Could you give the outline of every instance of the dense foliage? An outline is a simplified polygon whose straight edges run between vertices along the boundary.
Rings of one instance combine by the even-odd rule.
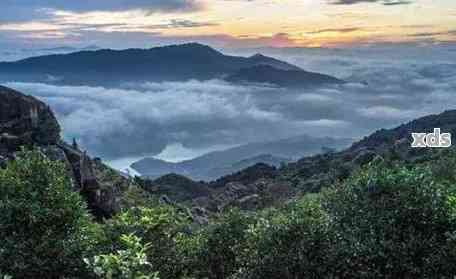
[[[454,184],[456,160],[454,154],[446,154],[439,160],[417,165],[389,164],[379,160],[359,171],[343,183],[337,184],[316,195],[308,195],[279,209],[271,209],[251,216],[229,213],[217,222],[211,224],[195,237],[203,254],[197,254],[195,266],[200,268],[193,274],[193,278],[452,278],[456,273],[455,265],[456,195]]]
[[[424,166],[409,168],[402,166],[389,167],[380,165],[362,171],[342,185],[325,193],[324,206],[332,220],[332,230],[336,233],[334,241],[334,256],[339,260],[334,262],[338,275],[347,278],[436,278],[433,276],[451,278],[455,271],[448,247],[448,234],[455,230],[455,224],[451,217],[452,206],[448,201],[453,195],[454,190],[449,183],[438,182],[431,170],[428,166]]]
[[[72,192],[64,169],[60,164],[49,161],[37,151],[23,152],[0,173],[0,278],[10,274],[14,278],[179,278],[185,279],[198,278],[218,279],[303,278],[453,278],[456,272],[456,157],[453,153],[445,154],[419,164],[386,163],[381,160],[375,160],[344,181],[332,186],[317,194],[307,195],[278,208],[271,208],[258,212],[245,212],[233,209],[213,218],[207,226],[195,227],[188,212],[182,209],[149,201],[141,201],[141,207],[134,207],[101,224],[96,224],[89,218],[84,204],[76,193]]]
[[[93,237],[96,231],[96,225],[92,223],[81,197],[71,189],[71,183],[62,164],[48,160],[38,151],[22,151],[17,155],[17,159],[8,163],[6,169],[0,169],[0,273],[10,274],[17,278],[43,278],[78,277],[85,273],[83,258],[89,254],[95,244]]]
[[[147,208],[143,207],[131,209],[121,213],[106,223],[105,230],[108,240],[107,245],[114,251],[124,248],[124,239],[125,235],[132,235],[141,239],[143,245],[147,246],[146,250],[148,261],[153,270],[158,272],[161,279],[172,278],[178,278],[182,276],[183,270],[177,247],[177,240],[182,232],[186,229],[188,222],[187,216],[168,206],[158,205]]]
[[[246,271],[247,278],[257,279],[264,278],[322,278],[326,275],[330,274],[331,265],[329,263],[330,237],[329,217],[327,213],[323,211],[318,198],[312,197],[307,197],[289,205],[284,210],[270,213],[265,217],[261,218],[250,231],[251,245],[248,259],[249,265]]]

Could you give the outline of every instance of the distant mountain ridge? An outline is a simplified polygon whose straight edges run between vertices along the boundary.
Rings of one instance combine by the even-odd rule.
[[[288,158],[277,157],[269,154],[263,154],[251,157],[251,158],[240,159],[236,161],[228,160],[222,163],[209,160],[211,154],[207,154],[210,156],[203,156],[187,161],[175,163],[153,158],[145,158],[132,164],[131,168],[140,173],[144,177],[151,179],[155,179],[170,174],[185,176],[197,181],[201,180],[206,181],[214,180],[223,176],[231,174],[247,168],[256,164],[261,163],[276,167],[280,166],[283,163],[291,162],[292,160]],[[220,160],[224,158],[221,154]],[[201,161],[206,160],[205,163]]]
[[[87,50],[66,54],[57,54],[33,57],[13,62],[0,62],[0,81],[51,82],[58,84],[73,85],[118,86],[124,83],[141,82],[182,81],[194,79],[199,80],[222,79],[237,73],[241,70],[264,65],[271,67],[281,76],[291,74],[289,80],[291,81],[296,73],[308,73],[296,66],[273,58],[258,54],[248,57],[228,56],[208,46],[196,43],[182,44],[146,49],[134,49],[118,50],[104,49],[92,51]],[[338,79],[334,78],[323,79],[323,75],[307,75],[307,83],[311,85],[319,85]],[[56,77],[50,81],[49,76]]]
[[[131,167],[144,176],[155,177],[171,173],[184,175],[196,180],[213,180],[225,175],[233,173],[258,163],[264,163],[278,167],[283,162],[287,163],[305,156],[321,153],[325,148],[336,149],[340,149],[348,146],[353,141],[350,139],[316,138],[304,135],[296,137],[267,142],[252,143],[236,147],[221,151],[212,152],[193,159],[177,163],[171,163],[152,158],[145,158],[132,164]]]

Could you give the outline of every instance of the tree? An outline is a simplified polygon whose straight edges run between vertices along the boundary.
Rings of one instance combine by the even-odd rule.
[[[38,150],[24,151],[17,153],[17,159],[8,163],[5,169],[0,169],[0,270],[17,278],[68,278],[77,277],[86,272],[83,258],[88,255],[95,244],[96,228],[88,214],[85,204],[77,193],[72,191],[70,182],[63,164],[49,160]]]

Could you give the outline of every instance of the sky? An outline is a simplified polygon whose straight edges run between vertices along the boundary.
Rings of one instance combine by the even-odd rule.
[[[290,90],[268,86],[231,84],[221,80],[141,83],[115,88],[87,86],[63,86],[46,83],[25,83],[11,80],[4,85],[35,96],[50,105],[62,126],[64,138],[69,141],[76,137],[80,145],[92,155],[101,157],[122,170],[135,160],[150,156],[174,162],[192,158],[205,153],[251,142],[268,141],[303,135],[361,138],[381,128],[390,128],[422,116],[456,108],[456,1],[451,0],[79,0],[1,0],[0,5],[0,60],[14,60],[28,56],[59,52],[53,48],[64,46],[78,48],[93,46],[116,48],[138,47],[142,48],[193,41],[208,44],[228,54],[248,56],[258,52],[289,62],[308,70],[332,75],[349,82],[339,86],[326,86],[313,90]],[[74,51],[61,47],[62,52]]]
[[[174,43],[196,41],[223,48],[276,47],[345,47],[383,43],[402,43],[433,44],[456,41],[456,1],[452,0],[127,0],[2,0],[0,4],[0,46],[34,48],[67,45],[77,46],[94,45],[114,48],[137,47],[146,47]]]

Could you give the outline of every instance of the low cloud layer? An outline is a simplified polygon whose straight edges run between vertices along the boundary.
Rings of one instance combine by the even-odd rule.
[[[291,50],[275,55],[308,69],[332,74],[350,81],[347,85],[308,90],[288,90],[263,86],[237,86],[217,80],[202,82],[195,81],[135,84],[129,84],[117,89],[106,89],[101,87],[67,86],[11,82],[5,85],[44,100],[55,110],[64,130],[65,137],[69,140],[74,137],[93,154],[112,159],[158,154],[175,146],[180,146],[181,150],[210,150],[217,146],[229,146],[255,141],[264,141],[304,134],[323,136],[360,137],[380,128],[388,128],[427,114],[441,112],[447,109],[456,109],[456,100],[453,95],[456,90],[456,64],[445,61],[456,61],[456,52],[448,46],[426,51],[428,55],[424,56],[419,49],[373,49],[338,51],[323,50],[319,52],[305,50],[301,53]],[[403,53],[403,60],[392,55]]]
[[[340,5],[350,5],[362,3],[380,3],[386,6],[405,5],[413,3],[413,1],[405,0],[337,0],[333,1],[330,1],[330,3]]]

